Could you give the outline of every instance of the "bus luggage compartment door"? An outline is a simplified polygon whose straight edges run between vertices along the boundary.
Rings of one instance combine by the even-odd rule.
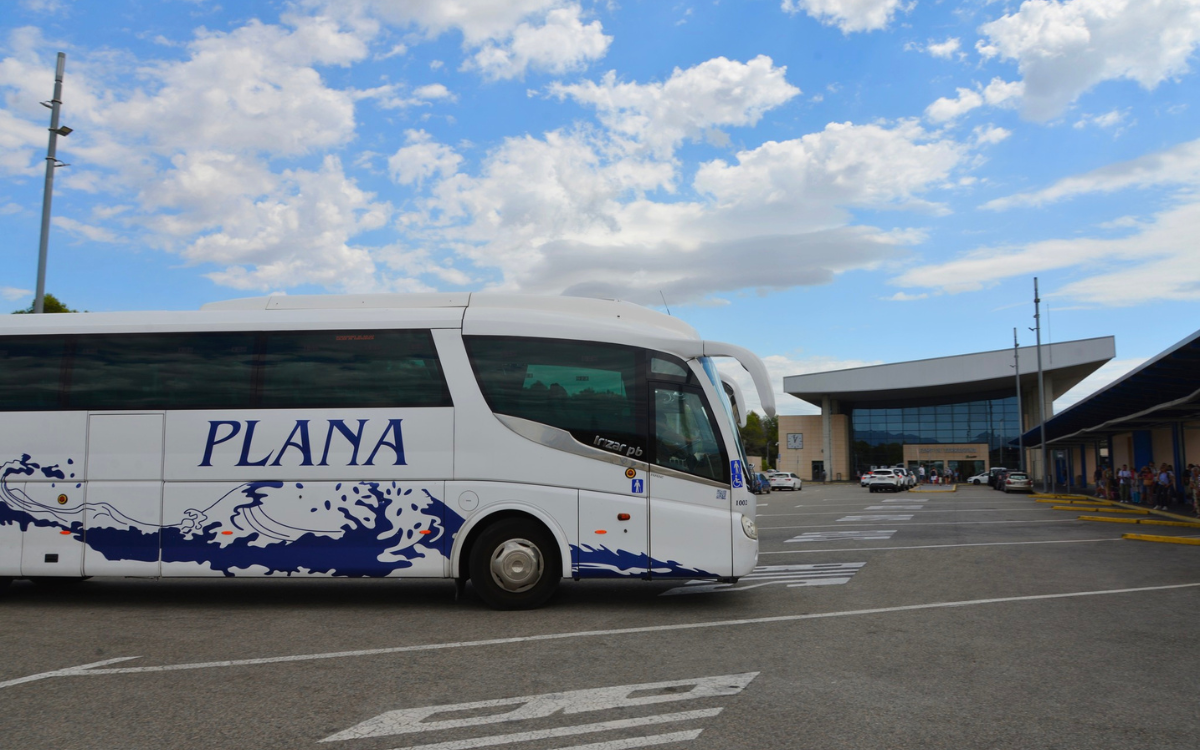
[[[579,542],[576,564],[578,577],[646,577],[649,572],[649,529],[648,496],[645,492],[645,483],[642,479],[642,494],[621,495],[583,490],[579,491]],[[632,480],[630,488],[636,488],[636,480]]]
[[[85,489],[80,482],[26,482],[22,490],[22,505],[35,520],[29,523],[23,537],[21,549],[21,575],[30,577],[49,576],[79,577],[82,571],[85,497]]]
[[[160,534],[162,519],[163,435],[163,414],[94,414],[89,416],[87,462],[88,498],[86,518],[87,531],[83,565],[84,575],[155,576],[160,575]]]

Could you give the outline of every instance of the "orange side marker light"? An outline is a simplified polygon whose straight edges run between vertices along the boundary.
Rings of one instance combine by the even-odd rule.
[[[417,533],[424,535],[432,534],[432,530],[421,530]]]
[[[60,531],[61,536],[62,535],[68,535],[72,534],[72,532],[68,530],[64,530]]]
[[[224,535],[231,535],[234,533],[230,530],[225,530],[221,532]]]
[[[605,534],[608,532],[605,530],[596,530],[595,533],[598,534]]]
[[[627,521],[631,518],[630,514],[626,513],[618,513],[618,521]]]

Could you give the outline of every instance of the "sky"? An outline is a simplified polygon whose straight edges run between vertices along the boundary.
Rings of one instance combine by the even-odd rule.
[[[1194,332],[1200,319],[1200,97],[1197,82],[1200,0],[225,0],[4,0],[0,26],[0,233],[0,306],[28,307],[35,289],[47,137],[56,52],[67,54],[61,122],[75,131],[59,140],[46,289],[73,308],[90,311],[195,309],[209,301],[270,294],[486,291],[620,298],[665,311],[694,325],[705,338],[735,342],[763,357],[780,392],[785,375],[1007,348],[1033,344],[1033,278],[1041,285],[1043,342],[1115,335],[1117,357],[1055,405],[1062,409]],[[815,408],[779,393],[780,414],[815,413]]]

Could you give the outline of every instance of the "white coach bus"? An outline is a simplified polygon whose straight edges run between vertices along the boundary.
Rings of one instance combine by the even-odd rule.
[[[711,358],[732,355],[750,372],[766,412],[775,411],[764,363],[741,347],[701,340],[692,326],[630,303],[574,298],[465,294],[256,297],[207,305],[199,311],[1,316],[0,336],[0,585],[17,578],[260,576],[408,577],[469,579],[483,601],[496,608],[527,608],[544,603],[563,577],[735,579],[750,572],[758,559],[754,496],[745,485],[746,462],[735,425],[746,411],[737,387],[723,381]]]

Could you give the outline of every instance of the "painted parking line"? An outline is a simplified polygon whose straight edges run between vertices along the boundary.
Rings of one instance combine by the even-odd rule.
[[[807,532],[785,541],[788,543],[821,542],[839,540],[888,540],[897,530],[857,530],[851,531]]]
[[[896,498],[892,499],[886,499],[881,502],[888,503],[924,503],[928,502],[928,499],[920,498],[911,498],[905,499]]]
[[[940,508],[936,509],[928,506],[920,506],[913,508],[905,506],[873,506],[869,509],[878,509],[887,511],[915,509],[923,511],[927,514],[950,513],[971,513],[980,512],[1003,513],[1038,512],[1044,511],[1046,508],[992,508],[982,509]],[[847,509],[838,511],[811,511],[803,513],[768,513],[758,514],[758,517],[786,517],[828,515],[835,515],[849,512]]]
[[[326,738],[321,742],[339,742],[500,724],[525,723],[558,715],[567,716],[584,713],[600,713],[660,704],[737,695],[757,676],[757,672],[694,679],[618,686],[389,711]],[[406,746],[406,750],[462,750],[690,721],[717,716],[724,707],[711,708],[499,734],[428,744]],[[590,745],[584,747],[637,747],[666,743],[665,736],[693,740],[702,730],[631,738]],[[613,745],[631,740],[642,741],[638,744]]]
[[[916,505],[903,505],[891,506],[883,505],[881,506],[871,506],[864,509],[867,511],[884,511],[907,510],[924,510],[926,506]]]
[[[741,578],[736,584],[715,582],[704,580],[689,581],[684,585],[664,592],[659,596],[695,594],[732,591],[744,591],[772,585],[784,585],[790,588],[814,586],[839,585],[847,583],[866,563],[838,563],[758,566],[748,575]]]
[[[866,522],[895,521],[907,521],[913,518],[913,514],[901,514],[897,515],[881,514],[869,514],[865,515],[850,515],[837,519],[838,522]]]
[[[506,637],[474,641],[448,642],[348,651],[138,667],[89,668],[85,666],[70,667],[8,681],[0,682],[0,689],[46,678],[158,673],[204,669],[227,668],[409,653],[419,653],[464,648],[475,648],[569,639],[605,637],[770,624],[845,617],[871,616],[904,612],[1066,599],[1086,597],[1123,595],[1200,588],[1200,582],[1156,586],[1082,591],[926,603],[880,608],[671,624]]]
[[[759,552],[760,556],[771,555],[846,552],[900,550],[916,550],[969,547],[1012,546],[1029,545],[1091,543],[1102,542],[1121,541],[1122,537],[1111,537],[1109,538],[1073,540],[1049,540],[1010,542],[967,543],[934,545],[871,547],[863,547],[832,549],[801,549]]]

